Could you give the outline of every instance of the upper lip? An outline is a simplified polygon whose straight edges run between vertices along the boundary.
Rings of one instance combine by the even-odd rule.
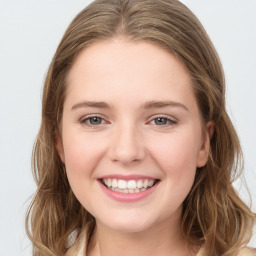
[[[100,181],[102,179],[112,179],[129,180],[136,180],[145,179],[154,180],[158,180],[158,179],[151,176],[141,175],[136,174],[130,175],[114,174],[109,174],[111,175],[106,175],[99,177]]]

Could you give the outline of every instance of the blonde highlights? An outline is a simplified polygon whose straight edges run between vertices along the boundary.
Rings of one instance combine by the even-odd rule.
[[[206,166],[198,169],[193,187],[183,204],[182,225],[183,235],[191,245],[196,244],[204,244],[208,256],[228,256],[235,255],[240,247],[248,242],[251,236],[253,222],[255,222],[256,216],[239,198],[232,185],[233,179],[238,176],[242,165],[242,155],[239,140],[225,108],[225,82],[223,70],[218,56],[206,32],[194,14],[177,0],[96,0],[76,16],[66,31],[58,47],[47,74],[44,86],[42,105],[42,123],[33,149],[33,172],[37,186],[37,190],[27,214],[26,226],[28,235],[33,243],[33,256],[47,255],[56,256],[65,254],[69,237],[72,232],[77,231],[76,245],[83,234],[83,230],[87,227],[90,233],[94,226],[94,219],[81,205],[75,197],[68,182],[64,167],[55,146],[56,138],[61,120],[66,91],[68,74],[76,58],[83,49],[98,41],[120,36],[127,40],[136,41],[148,41],[171,52],[185,64],[193,80],[194,90],[202,118],[204,122],[212,121],[215,125],[215,129],[211,142],[209,159]]]

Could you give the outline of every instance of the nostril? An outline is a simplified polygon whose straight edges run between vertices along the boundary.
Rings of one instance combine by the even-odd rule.
[[[138,148],[133,150],[127,149],[121,148],[123,149],[116,149],[116,150],[111,152],[111,156],[110,156],[112,161],[116,162],[120,162],[126,164],[133,163],[137,163],[141,161],[145,156],[144,152],[142,152],[142,149],[138,149]]]
[[[126,124],[125,129],[122,127],[116,128],[115,132],[113,133],[113,137],[111,140],[111,144],[109,148],[109,156],[112,161],[125,163],[125,164],[138,162],[145,157],[144,146],[141,142],[142,142],[142,139],[141,139],[135,126],[130,124]]]

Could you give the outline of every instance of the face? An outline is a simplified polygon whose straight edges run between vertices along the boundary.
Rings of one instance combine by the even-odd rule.
[[[80,202],[96,219],[97,224],[116,230],[127,232],[136,232],[149,229],[163,223],[177,222],[181,215],[181,207],[192,186],[197,168],[206,164],[209,144],[209,138],[203,127],[199,111],[193,91],[191,77],[185,67],[175,56],[160,48],[147,42],[129,42],[119,38],[95,43],[80,53],[69,74],[61,128],[61,135],[57,140],[57,148],[61,158],[65,165],[70,185],[75,195]]]

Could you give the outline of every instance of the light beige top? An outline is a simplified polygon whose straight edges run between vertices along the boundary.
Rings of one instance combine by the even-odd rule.
[[[71,246],[69,250],[67,252],[65,256],[86,256],[85,243],[86,239],[83,239],[79,245],[77,246]],[[256,249],[248,248],[249,247],[245,247],[243,248],[242,248],[237,256],[256,256]],[[195,256],[206,256],[204,248],[202,247],[199,251],[197,255]]]

